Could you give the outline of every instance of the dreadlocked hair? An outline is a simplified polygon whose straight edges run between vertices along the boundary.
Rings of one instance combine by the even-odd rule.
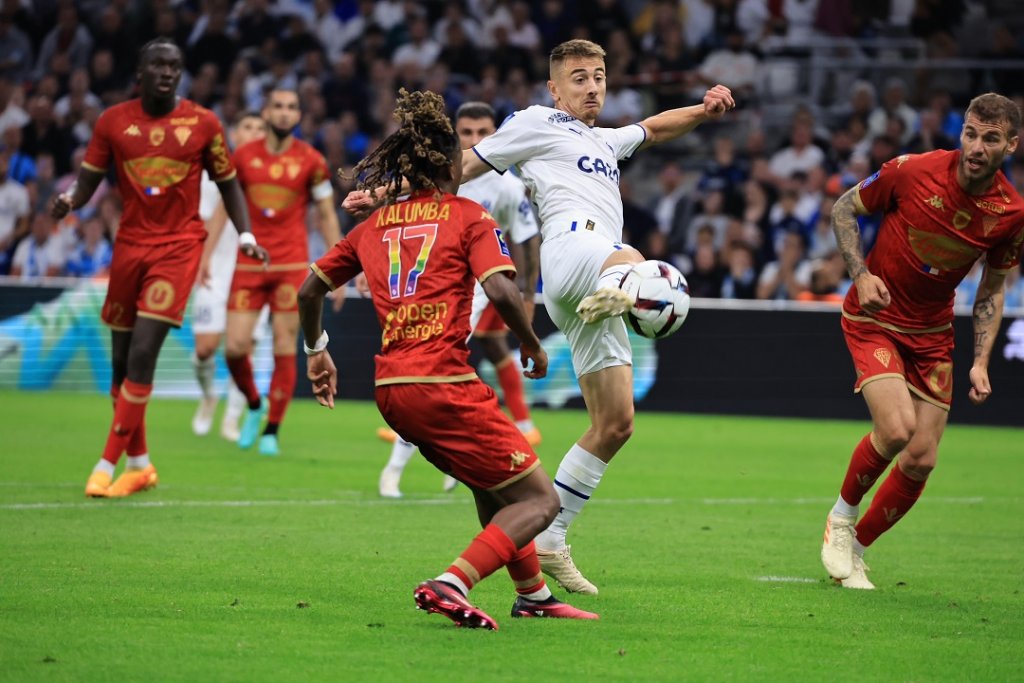
[[[459,146],[459,140],[446,113],[443,97],[435,93],[420,91],[409,92],[401,88],[393,117],[399,124],[398,130],[389,136],[370,154],[358,163],[351,174],[358,178],[357,189],[374,190],[380,187],[385,187],[385,203],[394,203],[400,194],[403,179],[408,180],[410,191],[429,189],[439,191],[438,182],[448,178],[448,169]]]

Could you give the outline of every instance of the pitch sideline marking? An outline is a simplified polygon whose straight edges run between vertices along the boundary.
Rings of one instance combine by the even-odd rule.
[[[772,575],[765,576],[758,576],[755,580],[760,582],[795,583],[802,583],[813,584],[820,583],[821,580],[804,577],[778,576]]]

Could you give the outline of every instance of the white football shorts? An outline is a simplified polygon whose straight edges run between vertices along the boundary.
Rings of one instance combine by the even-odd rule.
[[[583,299],[595,291],[605,259],[623,246],[587,229],[559,233],[542,241],[540,255],[545,305],[549,315],[568,340],[577,377],[609,367],[632,364],[632,353],[625,322],[622,317],[609,318],[597,323],[585,324],[576,313],[576,308]]]

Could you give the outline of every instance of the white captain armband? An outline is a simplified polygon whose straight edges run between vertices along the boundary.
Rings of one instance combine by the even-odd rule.
[[[305,340],[303,344],[304,350],[307,356],[315,355],[324,351],[329,341],[329,337],[325,329],[312,347],[312,348],[306,345]]]
[[[318,201],[331,198],[333,195],[333,189],[330,180],[325,180],[315,185],[311,190],[311,195],[314,200]]]

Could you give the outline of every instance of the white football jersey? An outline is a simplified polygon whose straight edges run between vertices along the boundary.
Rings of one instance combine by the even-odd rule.
[[[228,219],[223,229],[217,244],[210,256],[210,269],[213,276],[222,273],[233,273],[236,261],[238,248],[238,234],[232,222]],[[218,186],[209,177],[205,170],[201,178],[199,213],[200,217],[204,222],[209,220],[222,199]]]
[[[646,133],[642,126],[634,124],[620,128],[591,128],[568,113],[549,107],[536,105],[515,113],[504,122],[497,132],[478,143],[472,150],[485,162],[501,174],[514,165],[528,187],[538,211],[543,237],[548,239],[560,233],[575,230],[590,230],[616,242],[621,241],[623,217],[622,201],[620,196],[618,160],[627,158],[645,141]]]
[[[512,243],[521,244],[538,234],[539,230],[523,182],[511,174],[486,173],[481,176],[460,186],[458,194],[482,205],[493,217]]]

